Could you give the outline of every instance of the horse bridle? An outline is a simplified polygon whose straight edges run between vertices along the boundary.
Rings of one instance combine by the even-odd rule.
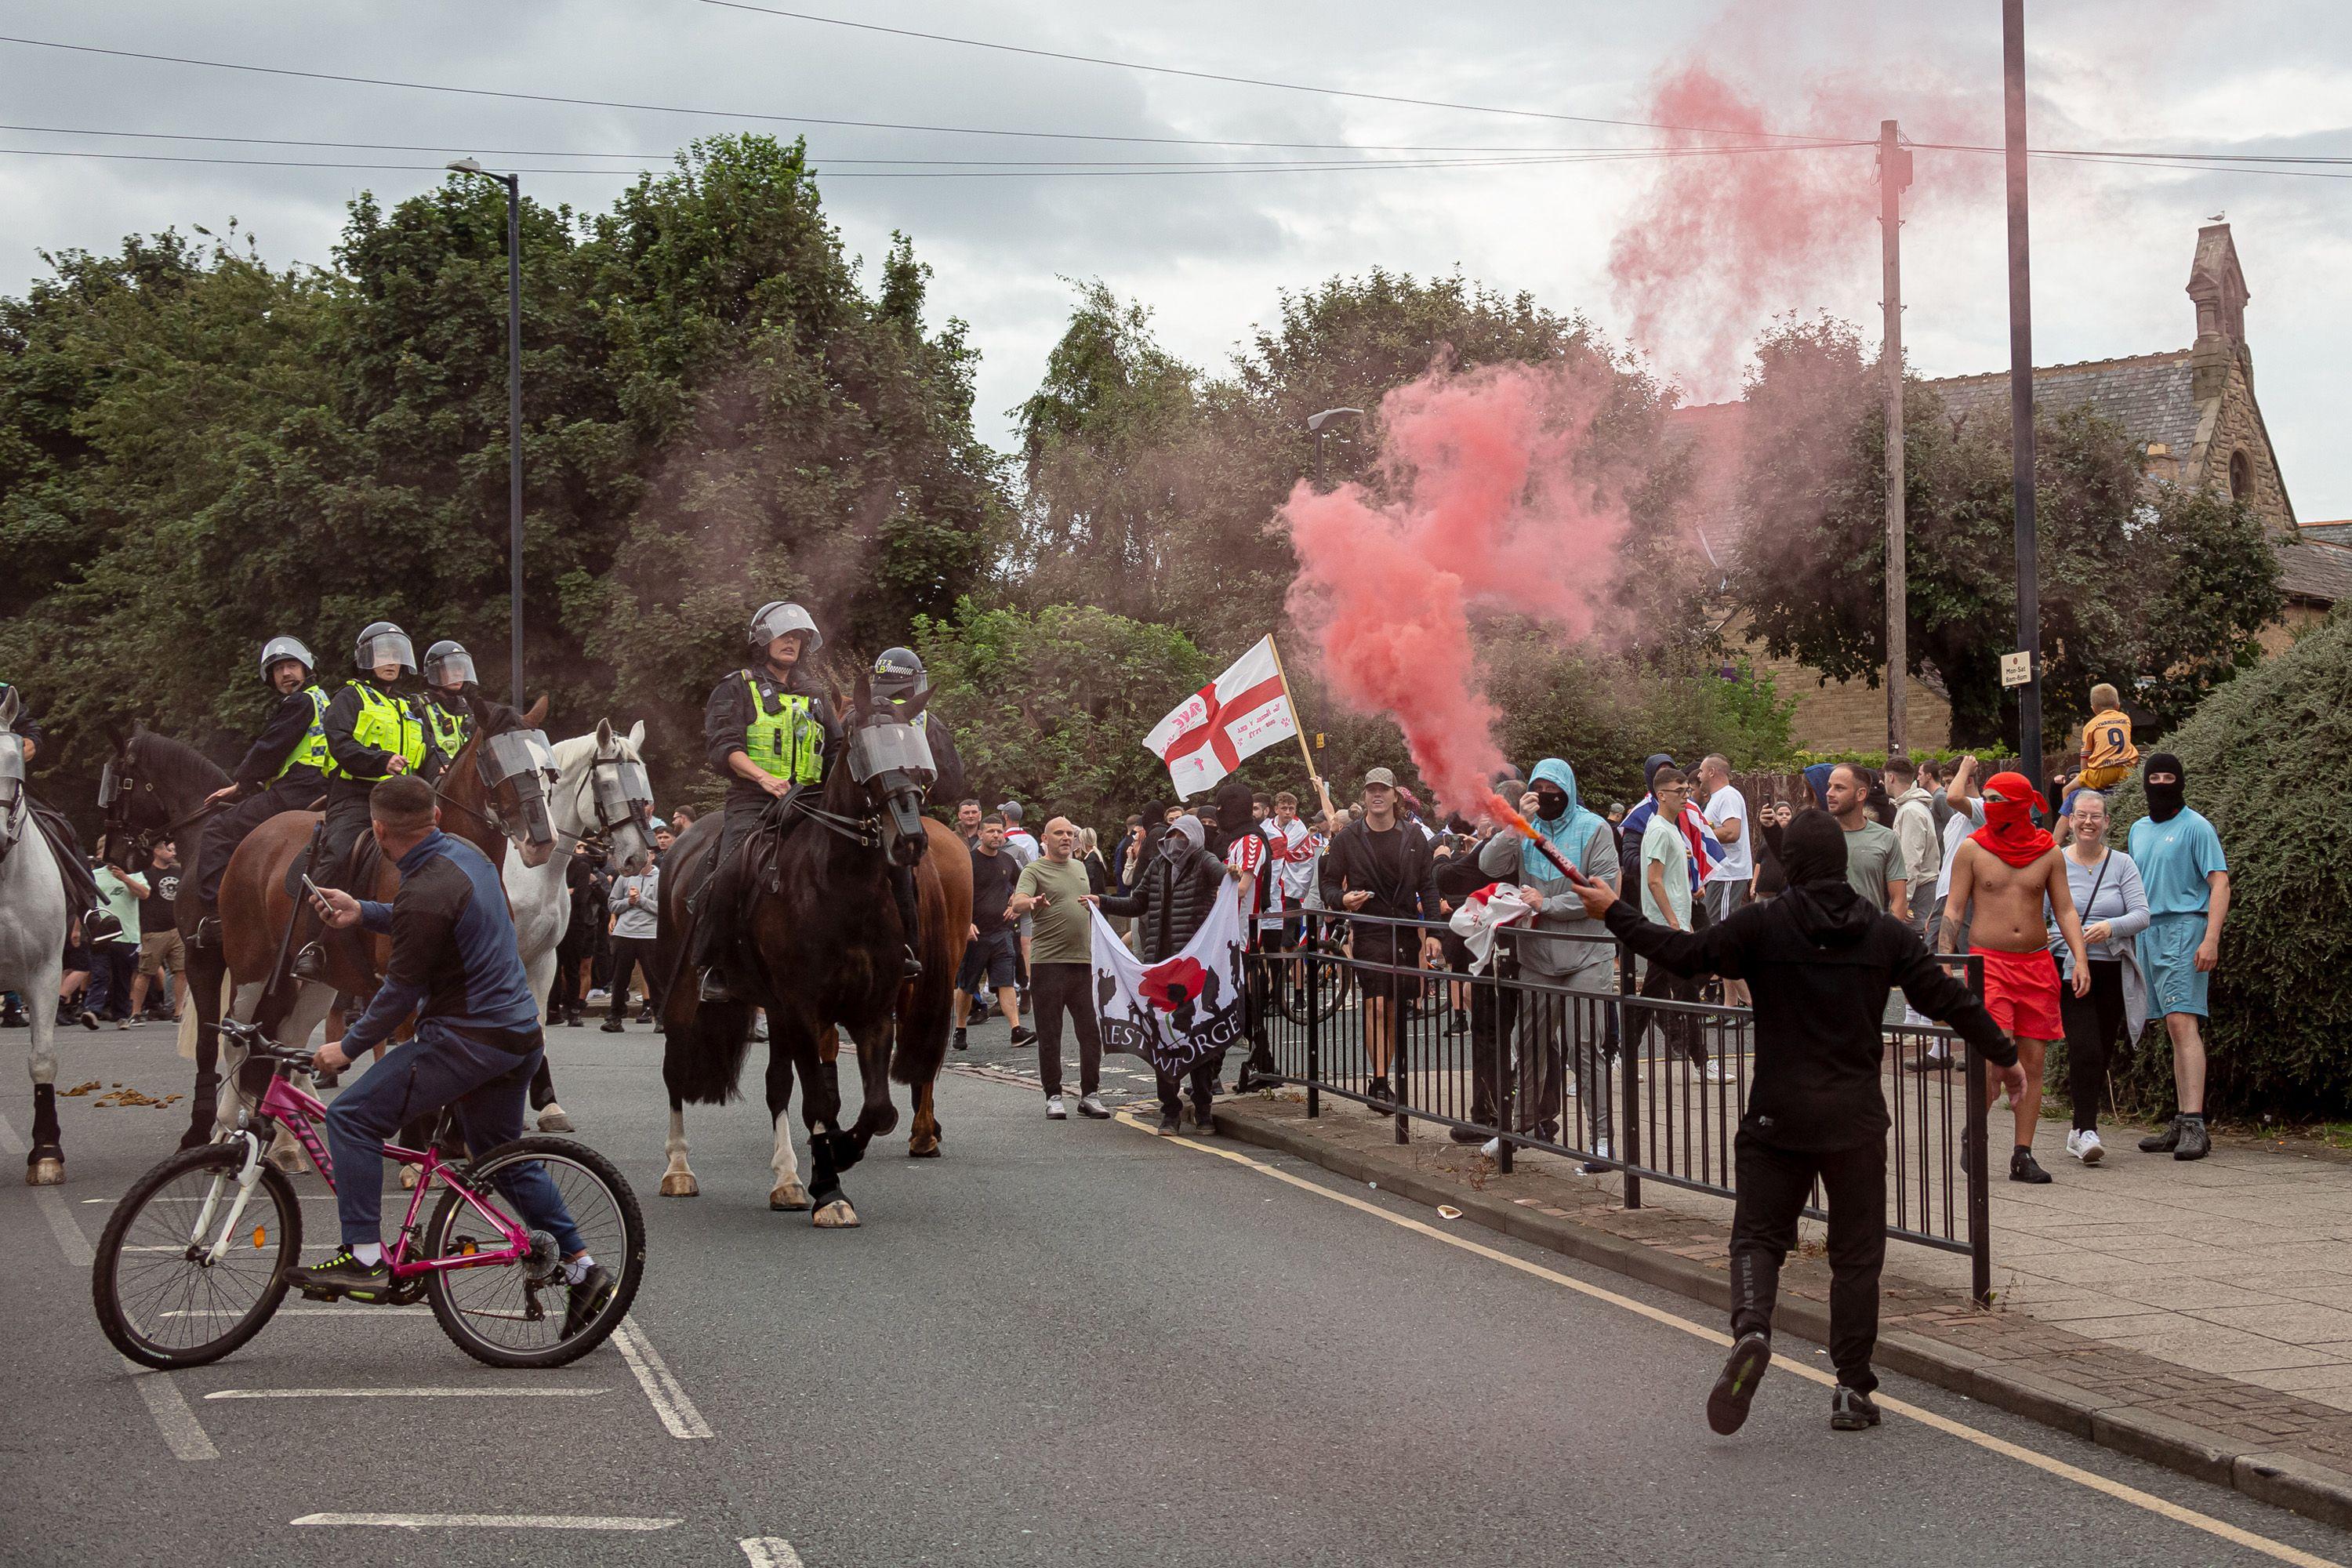
[[[208,801],[180,818],[157,826],[139,828],[130,826],[128,804],[138,789],[139,772],[132,766],[139,740],[136,734],[124,742],[121,762],[110,760],[102,769],[100,795],[105,813],[105,830],[110,845],[129,844],[142,861],[151,855],[156,842],[176,839],[183,831],[223,807],[226,803]]]

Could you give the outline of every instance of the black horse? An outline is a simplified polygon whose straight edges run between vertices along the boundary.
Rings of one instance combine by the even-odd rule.
[[[759,874],[745,919],[740,971],[752,1001],[702,1003],[687,958],[693,950],[694,901],[709,877],[719,818],[706,816],[672,847],[663,884],[656,970],[667,976],[664,1077],[671,1105],[664,1195],[695,1195],[700,1187],[686,1162],[683,1104],[721,1104],[736,1095],[755,1005],[766,1007],[771,1037],[765,1096],[775,1135],[772,1209],[814,1209],[814,1224],[833,1229],[860,1223],[839,1177],[898,1122],[889,1079],[916,1086],[919,1143],[910,1152],[936,1152],[929,1090],[946,1050],[954,973],[970,921],[970,868],[951,830],[921,816],[927,752],[904,711],[872,703],[863,677],[845,717],[848,741],[832,759],[821,785],[772,806],[780,829],[750,836]],[[910,983],[900,976],[905,934],[889,881],[893,867],[914,868],[922,930],[923,975]],[[856,1046],[865,1101],[854,1127],[841,1128],[836,1028],[846,1028]],[[797,1068],[811,1143],[813,1187],[802,1186],[786,1118]]]

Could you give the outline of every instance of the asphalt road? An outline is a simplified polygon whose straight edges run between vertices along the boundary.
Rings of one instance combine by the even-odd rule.
[[[1711,1313],[1292,1162],[1155,1139],[1123,1122],[1046,1121],[1036,1089],[965,1069],[942,1080],[943,1160],[904,1159],[903,1130],[849,1175],[865,1227],[835,1234],[766,1208],[768,1131],[756,1104],[689,1111],[699,1199],[656,1197],[665,1126],[654,1034],[553,1030],[559,1086],[583,1136],[621,1161],[646,1205],[652,1246],[631,1340],[552,1374],[494,1373],[460,1354],[425,1314],[288,1306],[255,1342],[211,1369],[133,1376],[95,1329],[80,1263],[114,1196],[173,1142],[180,1113],[64,1101],[68,1184],[0,1189],[5,1482],[0,1482],[0,1561],[26,1564],[427,1563],[895,1564],[905,1563],[1679,1563],[2158,1564],[2352,1561],[2352,1538],[1897,1377],[1886,1392],[1960,1426],[1951,1431],[1896,1415],[1874,1434],[1831,1434],[1824,1388],[1776,1370],[1740,1436],[1711,1436],[1701,1406],[1721,1354]],[[94,1079],[160,1094],[186,1087],[164,1029],[62,1037],[66,1084]],[[0,1136],[13,1171],[30,1117],[11,1031]],[[994,1076],[1035,1064],[989,1024],[956,1064]],[[331,1514],[499,1516],[470,1528],[299,1523]],[[2172,1517],[2100,1489],[2120,1482],[2190,1516]],[[285,1390],[436,1390],[362,1400]],[[313,1241],[331,1242],[331,1205],[308,1205]]]

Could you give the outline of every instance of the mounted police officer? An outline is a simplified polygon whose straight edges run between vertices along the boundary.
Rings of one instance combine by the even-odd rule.
[[[872,668],[870,688],[873,700],[900,711],[929,694],[927,674],[920,658],[910,648],[896,647],[884,650]],[[925,706],[908,721],[924,735],[935,768],[927,794],[950,803],[961,799],[966,780],[948,724]],[[904,969],[908,979],[919,974],[919,906],[913,867],[893,865],[890,869],[894,895],[908,942]]]
[[[944,719],[926,707],[909,721],[925,735],[936,769],[926,796],[950,805],[961,800],[965,792],[965,778],[959,753]],[[926,669],[919,656],[909,648],[896,646],[882,652],[872,669],[871,690],[874,699],[900,709],[929,691]]]
[[[823,645],[823,637],[806,610],[795,603],[778,601],[762,605],[749,624],[748,641],[758,663],[719,682],[706,704],[705,736],[708,763],[728,783],[716,868],[697,900],[693,964],[704,971],[699,993],[704,1001],[732,1001],[738,994],[724,969],[733,949],[741,890],[740,848],[773,803],[802,788],[817,788],[842,734],[807,662]]]
[[[441,639],[428,647],[421,671],[425,691],[419,702],[433,742],[445,758],[452,761],[478,730],[496,734],[529,727],[517,710],[481,695],[476,668],[468,650],[454,639]]]
[[[380,620],[367,625],[355,642],[354,664],[358,672],[331,696],[321,721],[326,746],[325,837],[318,882],[341,888],[352,846],[371,828],[370,790],[383,779],[409,772],[430,780],[446,761],[433,742],[421,700],[397,689],[402,677],[417,671],[412,642],[395,624]],[[303,980],[324,978],[325,951],[314,941],[302,948],[293,972]]]
[[[237,846],[261,824],[280,812],[310,809],[323,790],[328,756],[325,721],[331,698],[314,678],[315,658],[304,644],[290,636],[270,638],[258,655],[260,678],[278,697],[274,707],[234,772],[232,782],[207,797],[208,805],[233,800],[236,803],[215,813],[203,828],[196,857],[198,898],[205,914],[195,935],[200,946],[217,935],[215,910],[221,880]]]

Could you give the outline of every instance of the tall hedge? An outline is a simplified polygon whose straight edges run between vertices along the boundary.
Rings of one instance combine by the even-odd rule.
[[[2344,763],[2352,754],[2352,616],[2340,612],[2286,650],[2217,689],[2164,744],[2183,762],[2188,804],[2213,822],[2230,862],[2232,899],[2210,993],[2209,1102],[2216,1111],[2300,1121],[2352,1113],[2352,859],[2345,852],[2352,824],[2352,780]],[[2154,1027],[2121,1089],[2160,1111],[2170,1104],[2170,1052]],[[2137,776],[2116,790],[2111,842],[2121,847],[2132,823],[2147,814]]]

